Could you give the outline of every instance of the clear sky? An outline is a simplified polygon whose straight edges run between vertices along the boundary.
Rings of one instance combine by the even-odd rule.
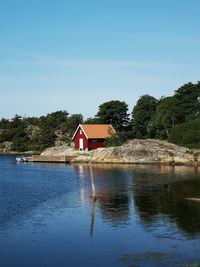
[[[96,115],[99,104],[111,100],[123,100],[128,103],[131,111],[140,95],[149,94],[158,98],[164,95],[171,95],[175,89],[188,82],[197,82],[200,78],[200,0],[46,0],[7,0],[0,3],[0,117],[11,117],[16,114],[36,116],[59,110],[65,109],[70,113],[82,113],[85,118]]]

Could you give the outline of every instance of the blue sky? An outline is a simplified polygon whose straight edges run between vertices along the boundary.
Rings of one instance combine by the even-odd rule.
[[[70,0],[8,0],[0,2],[0,116],[9,118],[17,114],[31,116],[43,115],[50,112],[64,109],[71,113],[82,113],[85,118],[95,115],[100,104],[106,101],[118,99],[128,103],[131,111],[140,96],[144,94],[149,94],[158,98],[164,95],[171,95],[178,87],[188,82],[197,82],[200,78],[200,0],[194,0]]]

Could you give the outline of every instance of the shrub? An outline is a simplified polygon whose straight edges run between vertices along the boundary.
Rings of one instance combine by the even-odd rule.
[[[200,119],[196,120],[194,120],[177,125],[173,128],[171,132],[169,137],[169,141],[179,145],[191,146],[193,148],[199,147],[200,139]]]
[[[122,142],[118,135],[114,135],[110,138],[106,138],[105,142],[105,146],[108,147],[113,147],[122,145]]]

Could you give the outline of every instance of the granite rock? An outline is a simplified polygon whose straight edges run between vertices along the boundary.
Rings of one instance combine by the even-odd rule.
[[[150,139],[135,139],[128,142],[121,146],[116,147],[102,148],[97,149],[93,151],[91,157],[82,155],[74,159],[72,162],[90,162],[99,163],[123,163],[146,164],[160,164],[183,165],[197,165],[200,157],[195,157],[193,151],[183,147],[165,141]]]

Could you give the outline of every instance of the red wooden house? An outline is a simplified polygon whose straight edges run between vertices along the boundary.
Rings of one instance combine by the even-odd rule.
[[[80,124],[74,134],[73,138],[72,138],[75,144],[75,148],[80,150],[84,150],[86,149],[90,150],[105,146],[105,139],[110,137],[114,134],[116,133],[112,125],[108,124]]]

